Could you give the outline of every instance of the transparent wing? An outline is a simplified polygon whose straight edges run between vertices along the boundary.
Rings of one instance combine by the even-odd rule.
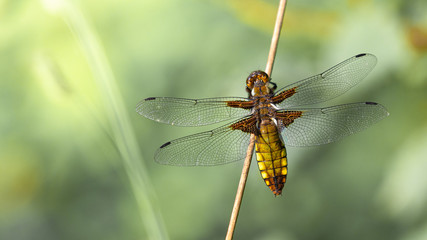
[[[155,154],[155,161],[161,164],[181,166],[209,166],[225,164],[245,159],[246,152],[249,144],[250,134],[237,129],[233,130],[229,124],[216,129],[188,136],[171,141],[164,144],[159,148]]]
[[[377,60],[375,56],[371,54],[359,54],[342,62],[320,74],[297,82],[287,86],[277,91],[276,98],[283,100],[275,105],[281,108],[286,108],[317,103],[329,100],[338,96],[344,93],[357,84],[371,72],[371,70],[375,67]],[[290,89],[295,90],[294,94],[287,98],[288,95],[284,94]],[[280,96],[282,92],[283,98],[280,98]]]
[[[286,144],[290,146],[308,146],[324,144],[336,141],[344,137],[364,129],[390,115],[382,105],[375,103],[367,102],[365,103],[355,103],[347,104],[324,108],[301,109],[295,110],[277,111],[283,113],[288,113],[293,111],[302,112],[301,117],[297,118],[286,127],[285,126],[281,134]]]
[[[249,103],[249,100],[245,98],[220,98],[198,99],[168,98],[170,97],[157,97],[153,98],[148,98],[141,101],[137,104],[136,111],[141,115],[152,120],[163,123],[180,126],[199,126],[211,124],[223,121],[245,116],[250,113],[250,109],[246,109],[235,107],[230,107],[226,104],[230,102],[236,102]]]

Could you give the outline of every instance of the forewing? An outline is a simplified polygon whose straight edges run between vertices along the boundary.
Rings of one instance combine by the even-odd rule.
[[[164,144],[158,149],[155,155],[155,161],[161,164],[181,166],[209,166],[225,164],[241,160],[245,158],[246,152],[249,144],[250,134],[251,133],[240,130],[232,126],[245,126],[245,124],[240,124],[248,121],[252,117],[247,117],[233,124],[229,124],[212,130],[188,136],[171,141]],[[253,125],[253,121],[249,121],[251,126]],[[251,129],[247,125],[245,129]]]
[[[347,104],[324,108],[301,109],[295,110],[279,110],[278,115],[286,116],[289,115],[291,117],[278,117],[277,120],[282,127],[282,136],[286,144],[290,146],[308,146],[324,144],[336,141],[344,137],[360,131],[379,121],[384,118],[389,114],[385,108],[380,104],[368,102],[358,103]]]
[[[371,54],[359,54],[342,62],[337,65],[318,75],[302,80],[278,90],[276,95],[272,99],[273,103],[280,108],[287,108],[296,106],[300,106],[317,103],[329,100],[343,94],[358,83],[369,74],[376,64],[377,60],[375,56]]]
[[[199,126],[211,124],[236,118],[242,117],[250,113],[250,101],[245,98],[220,98],[198,99],[188,99],[164,97],[155,97],[142,100],[137,104],[136,111],[141,115],[152,120],[163,123],[180,126]],[[239,104],[246,108],[237,107]]]

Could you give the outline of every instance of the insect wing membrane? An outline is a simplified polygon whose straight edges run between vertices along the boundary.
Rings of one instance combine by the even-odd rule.
[[[190,99],[163,97],[153,97],[142,100],[137,104],[136,111],[141,115],[155,121],[172,125],[183,126],[202,126],[245,116],[250,113],[250,109],[246,109],[228,106],[228,102],[234,102],[238,101],[243,102],[248,102],[248,99],[244,98],[226,98]]]
[[[181,166],[209,166],[225,164],[241,160],[245,158],[250,139],[250,133],[245,132],[238,129],[232,129],[230,124],[228,124],[210,131],[199,133],[174,140],[163,144],[157,151],[155,155],[155,161],[161,164]]]
[[[371,72],[371,70],[375,67],[377,60],[375,56],[371,54],[359,54],[342,62],[320,74],[310,77],[287,86],[277,91],[273,99],[277,107],[285,109],[291,107],[300,106],[323,102],[332,99],[341,95],[357,84]],[[288,94],[290,90],[293,94]]]
[[[388,116],[389,114],[385,108],[381,104],[366,102],[361,103],[354,103],[322,108],[279,110],[278,113],[284,114],[290,112],[294,113],[297,112],[302,113],[286,126],[283,119],[277,119],[283,127],[282,136],[285,142],[289,146],[310,146],[324,144],[336,141],[344,137],[360,131]]]

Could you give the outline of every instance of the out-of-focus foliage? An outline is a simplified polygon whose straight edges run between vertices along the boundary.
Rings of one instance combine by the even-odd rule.
[[[224,96],[245,96],[244,79],[252,70],[264,68],[275,18],[277,1],[268,0],[154,1],[120,1],[106,0],[70,1],[71,5],[61,4],[61,0],[25,1],[2,0],[0,8],[0,239],[145,239],[150,236],[143,211],[139,210],[135,196],[147,195],[160,210],[155,209],[157,221],[164,220],[168,236],[172,239],[222,239],[225,234],[241,169],[241,163],[209,168],[180,168],[156,165],[152,159],[155,150],[166,141],[213,127],[193,129],[161,125],[140,117],[133,111],[137,102],[145,97],[166,96],[197,98]],[[251,170],[235,235],[239,239],[427,239],[427,229],[427,151],[427,2],[423,0],[364,1],[312,0],[289,0],[282,35],[272,76],[279,87],[320,72],[349,57],[362,52],[374,53],[379,59],[376,68],[364,81],[346,94],[323,105],[362,101],[378,101],[388,108],[390,116],[367,130],[333,144],[310,148],[288,148],[289,173],[283,196],[275,198],[261,179],[254,164]],[[123,113],[130,116],[130,127],[137,137],[142,156],[139,160],[152,183],[148,189],[140,190],[131,186],[128,176],[134,170],[125,164],[113,129],[117,127],[108,112],[113,108],[104,99],[106,93],[95,80],[111,70],[123,100]],[[108,64],[96,72],[88,57],[88,48],[78,35],[79,31],[65,13],[67,5],[74,6],[88,24],[90,32],[97,40],[96,50],[105,54]]]

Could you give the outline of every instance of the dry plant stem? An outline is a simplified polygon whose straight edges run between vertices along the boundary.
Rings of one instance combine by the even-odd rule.
[[[232,239],[240,207],[247,179],[249,172],[254,146],[255,135],[251,135],[250,142],[242,171],[242,172],[238,187],[234,204],[227,233],[226,238],[227,240]]]
[[[283,21],[286,5],[287,0],[281,0],[279,4],[279,7],[274,30],[271,43],[265,72],[271,77],[272,70],[276,53],[279,39]]]
[[[242,171],[241,177],[239,183],[233,208],[228,229],[227,234],[225,240],[231,240],[233,237],[234,231],[236,224],[245,187],[249,171],[253,153],[255,137],[255,135],[251,134],[250,142]],[[277,48],[279,38],[285,11],[286,4],[286,0],[280,0],[279,7],[274,30],[269,53],[265,71],[270,77],[271,75]]]

